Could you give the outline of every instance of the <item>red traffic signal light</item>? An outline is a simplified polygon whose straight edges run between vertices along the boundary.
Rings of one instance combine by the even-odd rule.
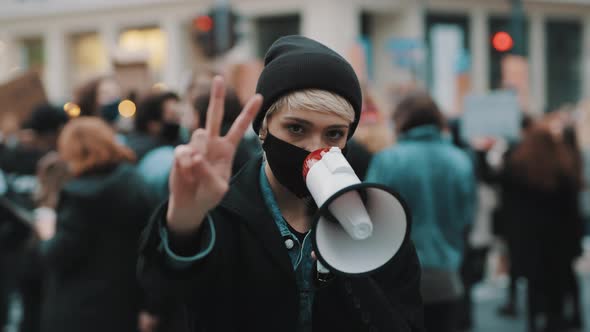
[[[500,31],[500,32],[495,33],[492,39],[492,44],[495,50],[499,52],[506,52],[512,49],[514,45],[514,41],[511,35],[508,33],[504,31]]]
[[[214,23],[212,18],[208,15],[203,15],[199,16],[193,20],[193,26],[197,31],[202,32],[209,32],[213,29],[213,25]]]
[[[214,7],[206,14],[199,15],[192,20],[193,37],[196,42],[205,56],[209,58],[219,56],[233,47],[238,39],[237,25],[238,17],[230,8],[224,7]]]

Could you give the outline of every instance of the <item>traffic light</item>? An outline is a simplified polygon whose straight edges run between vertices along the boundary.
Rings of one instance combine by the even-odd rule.
[[[213,20],[211,16],[207,15],[201,15],[199,16],[193,20],[193,25],[197,32],[202,33],[210,33],[213,27]]]
[[[195,41],[202,51],[205,56],[210,57],[215,53],[215,45],[214,34],[213,30],[214,24],[213,18],[209,15],[200,15],[194,19],[192,23],[193,27]]]
[[[499,52],[507,52],[511,50],[514,46],[514,41],[511,35],[507,32],[503,31],[498,31],[500,32],[496,32],[492,38],[492,45],[495,50]]]
[[[237,30],[237,24],[238,18],[236,14],[232,12],[230,8],[221,6],[222,7],[214,7],[208,14],[197,16],[192,23],[195,40],[206,57],[215,57],[220,55],[229,50],[234,46],[238,39]]]

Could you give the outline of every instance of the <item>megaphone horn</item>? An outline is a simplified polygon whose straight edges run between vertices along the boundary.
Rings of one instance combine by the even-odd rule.
[[[315,150],[304,161],[303,174],[307,186],[314,200],[319,208],[313,220],[313,244],[316,255],[321,263],[334,274],[354,275],[373,273],[393,259],[409,233],[410,216],[408,208],[399,195],[386,186],[370,183],[362,183],[338,147]]]

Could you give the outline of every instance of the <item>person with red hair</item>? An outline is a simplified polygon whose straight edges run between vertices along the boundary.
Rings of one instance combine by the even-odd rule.
[[[58,140],[58,152],[74,178],[66,183],[60,195],[56,211],[57,222],[47,218],[37,222],[37,231],[41,239],[40,252],[47,272],[45,301],[43,305],[41,330],[45,332],[91,331],[135,331],[142,301],[141,293],[135,277],[135,263],[137,259],[137,244],[141,231],[149,217],[152,200],[140,177],[130,163],[134,160],[134,153],[116,141],[114,129],[97,117],[83,117],[71,121],[65,126]]]

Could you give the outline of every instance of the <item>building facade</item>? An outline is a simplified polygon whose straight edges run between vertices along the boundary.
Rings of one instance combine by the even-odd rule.
[[[230,5],[240,15],[241,51],[244,57],[260,57],[271,42],[282,34],[298,33],[318,39],[348,57],[355,58],[355,50],[362,49],[362,73],[382,93],[399,82],[421,80],[431,88],[445,91],[445,58],[455,54],[447,53],[446,40],[467,55],[465,63],[449,72],[466,71],[469,79],[469,91],[485,92],[498,87],[500,55],[495,53],[490,42],[494,33],[506,28],[511,14],[510,0],[233,0]],[[71,98],[74,87],[88,78],[114,70],[111,59],[118,52],[145,52],[154,80],[174,89],[180,89],[187,73],[200,66],[203,61],[196,49],[191,33],[193,18],[208,11],[215,3],[209,0],[118,0],[87,1],[65,0],[0,0],[0,82],[8,80],[20,72],[33,68],[40,68],[46,91],[51,101],[62,102]],[[531,110],[539,112],[590,96],[590,0],[523,0],[526,13],[524,47],[528,65],[528,78]]]

